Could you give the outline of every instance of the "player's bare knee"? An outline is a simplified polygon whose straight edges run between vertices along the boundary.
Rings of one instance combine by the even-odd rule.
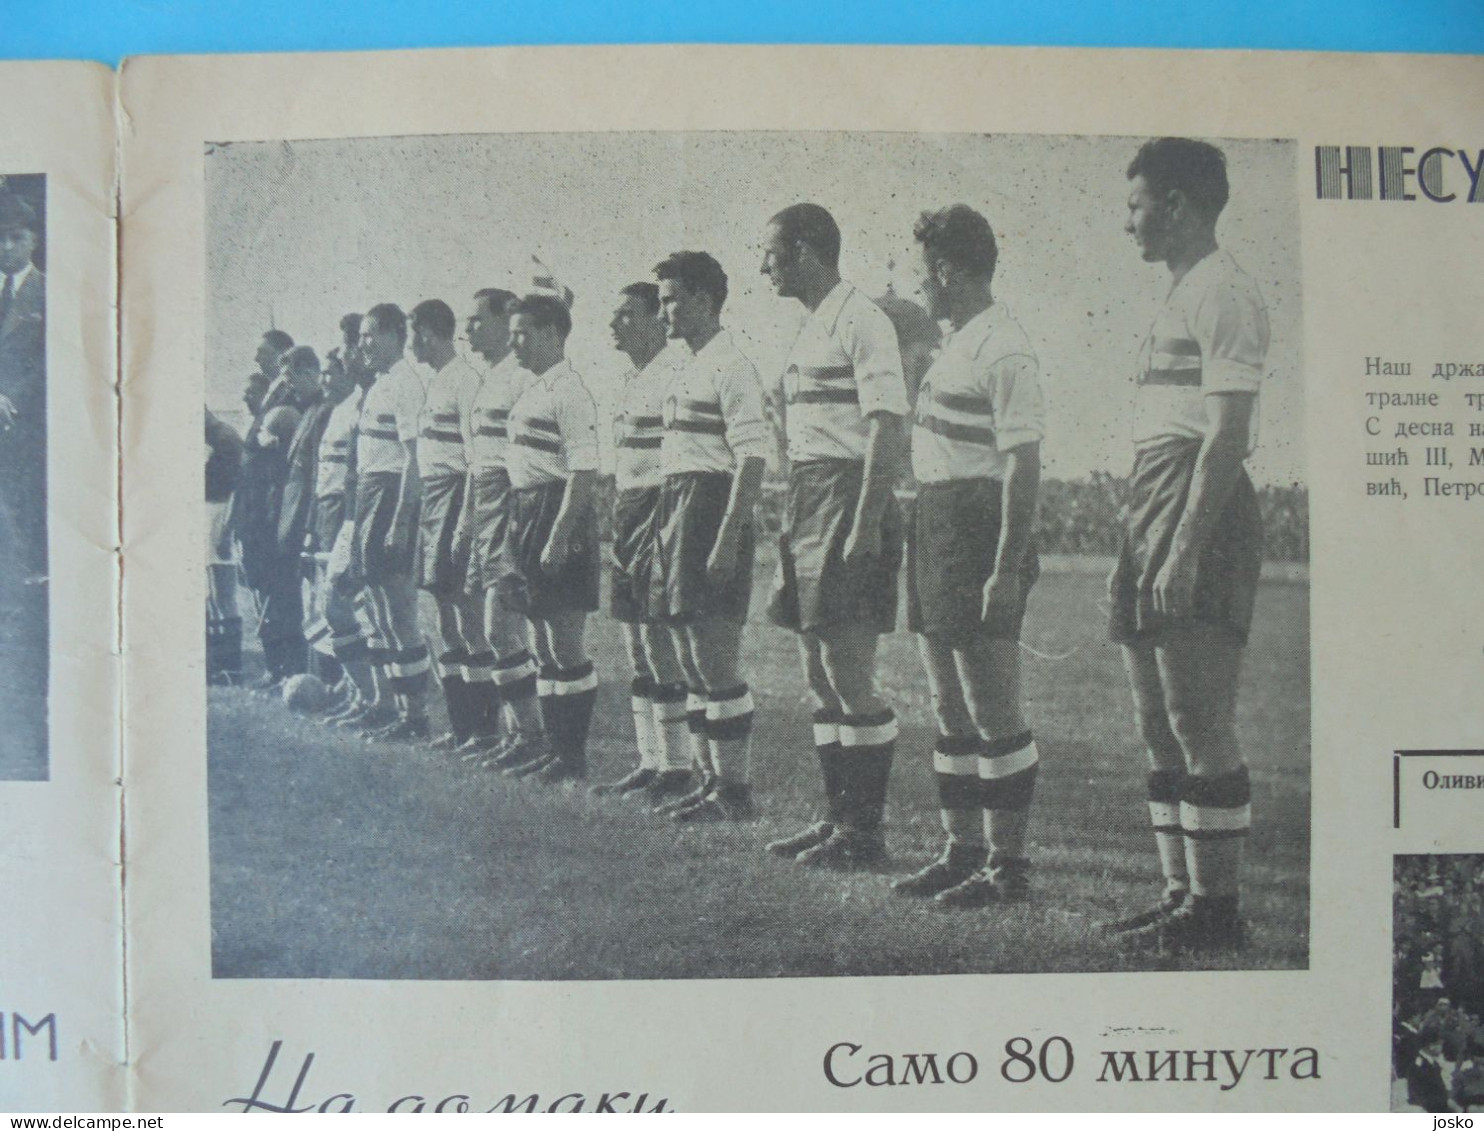
[[[1148,751],[1155,768],[1174,768],[1182,764],[1184,759],[1184,748],[1171,727],[1169,718],[1163,706],[1140,702],[1135,704],[1136,721],[1140,735]]]

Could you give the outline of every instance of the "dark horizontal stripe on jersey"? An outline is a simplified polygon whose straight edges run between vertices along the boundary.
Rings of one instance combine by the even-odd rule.
[[[399,439],[398,434],[395,430],[373,429],[366,429],[361,434],[366,437],[376,439],[392,441],[396,441]]]
[[[504,425],[482,425],[476,428],[475,435],[483,437],[487,437],[506,438],[508,434],[507,429]]]
[[[725,436],[725,424],[721,420],[711,421],[697,421],[675,420],[668,426],[671,431],[721,436]]]
[[[966,425],[945,420],[934,416],[928,415],[917,418],[915,426],[953,440],[968,443],[984,445],[993,445],[995,441],[994,432],[989,428]]]
[[[855,388],[843,389],[823,388],[798,391],[788,403],[795,404],[859,404],[859,395]]]
[[[974,415],[993,416],[993,406],[987,399],[957,394],[939,392],[934,390],[931,398],[934,403],[953,411]]]
[[[420,438],[450,443],[462,443],[462,436],[457,432],[429,429],[424,429],[420,434]]]
[[[430,414],[434,424],[441,425],[452,425],[457,426],[459,422],[459,414],[456,412],[434,412]]]
[[[520,419],[518,423],[526,427],[540,431],[558,435],[561,433],[557,421],[541,418],[532,418],[526,417]]]
[[[659,416],[630,416],[623,417],[625,425],[632,429],[655,428],[663,427],[663,418]]]
[[[480,409],[477,414],[489,420],[503,421],[508,419],[509,415],[509,409]]]
[[[662,445],[662,436],[627,436],[620,441],[619,447],[633,449],[660,449]]]
[[[319,460],[320,464],[346,464],[348,461],[348,455],[343,453],[328,452],[330,453],[322,453]]]
[[[680,402],[684,409],[700,414],[719,417],[723,415],[720,403],[687,399]]]
[[[561,447],[559,440],[521,434],[514,436],[511,442],[519,446],[524,446],[554,454],[560,453]]]
[[[838,367],[822,367],[800,366],[796,368],[800,378],[823,382],[838,381],[845,381],[854,382],[854,369],[848,366]]]
[[[1174,356],[1200,356],[1200,347],[1198,342],[1190,339],[1168,338],[1155,338],[1153,342],[1153,352],[1166,354]]]
[[[1200,367],[1185,369],[1150,369],[1141,375],[1138,384],[1149,386],[1198,387],[1201,385],[1202,371]]]

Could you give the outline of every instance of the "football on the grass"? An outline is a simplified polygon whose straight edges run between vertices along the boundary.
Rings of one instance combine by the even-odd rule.
[[[298,674],[290,677],[284,681],[282,693],[285,704],[291,711],[301,714],[315,713],[323,709],[328,702],[328,689],[320,679],[311,674]]]

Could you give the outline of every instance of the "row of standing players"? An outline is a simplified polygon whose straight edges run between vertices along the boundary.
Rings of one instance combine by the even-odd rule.
[[[886,313],[838,275],[839,229],[823,207],[800,203],[773,216],[766,230],[762,273],[808,311],[784,370],[783,422],[791,471],[769,619],[797,633],[814,708],[812,736],[824,786],[825,818],[766,849],[806,865],[855,870],[885,859],[882,819],[898,724],[875,679],[877,640],[895,629],[898,569],[907,567],[908,628],[918,634],[940,735],[933,758],[946,844],[941,858],[893,884],[897,892],[960,908],[1021,902],[1030,892],[1025,833],[1041,757],[1021,705],[1018,635],[1038,567],[1032,536],[1045,412],[1035,351],[992,290],[997,247],[987,220],[962,204],[924,215],[915,228],[930,314],[952,325],[910,408],[896,332]],[[322,626],[344,671],[342,703],[326,719],[379,739],[429,739],[424,690],[431,668],[442,682],[453,732],[433,741],[514,777],[560,782],[582,778],[597,678],[584,646],[585,618],[599,607],[598,428],[595,402],[563,354],[572,316],[561,296],[479,292],[467,337],[488,368],[481,375],[454,350],[455,315],[442,301],[372,308],[348,349],[369,380],[358,389],[343,366],[324,410],[308,535],[323,564],[307,621]],[[1139,362],[1137,457],[1124,551],[1110,581],[1114,638],[1123,645],[1149,758],[1149,802],[1166,888],[1157,906],[1108,926],[1131,945],[1207,951],[1243,944],[1236,891],[1241,844],[1250,823],[1250,789],[1230,717],[1261,556],[1254,498],[1243,469],[1268,337],[1260,295],[1213,237],[1225,194],[1224,159],[1205,143],[1162,138],[1130,165],[1129,231],[1147,260],[1167,263],[1175,282]],[[639,796],[683,825],[755,817],[750,775],[753,698],[741,667],[741,639],[753,589],[754,513],[772,437],[758,373],[721,324],[728,278],[710,254],[679,251],[655,267],[655,280],[625,287],[610,327],[632,363],[617,418],[611,600],[633,664],[632,705],[640,762],[630,774],[593,792]],[[917,503],[905,525],[893,491],[910,414]],[[436,606],[436,650],[431,654],[418,628],[417,589]],[[272,387],[254,421],[261,444],[274,445]],[[291,458],[304,418],[284,440]]]

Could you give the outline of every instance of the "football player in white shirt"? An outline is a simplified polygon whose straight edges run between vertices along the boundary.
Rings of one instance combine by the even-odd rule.
[[[530,650],[528,621],[522,614],[507,607],[498,596],[499,555],[505,541],[510,509],[510,483],[507,461],[510,410],[529,376],[510,348],[510,324],[520,303],[517,295],[501,288],[486,288],[476,292],[474,310],[465,323],[470,350],[484,361],[481,382],[471,407],[467,451],[470,475],[459,541],[469,543],[466,590],[483,607],[483,632],[491,652],[480,660],[491,664],[493,686],[485,707],[492,715],[498,702],[508,724],[504,744],[490,742],[494,719],[487,719],[484,734],[476,734],[461,749],[466,760],[498,770],[530,761],[535,752],[529,745],[545,732],[538,704],[537,666]]]
[[[804,669],[815,708],[813,737],[827,801],[827,819],[767,846],[768,851],[804,864],[845,870],[873,866],[886,857],[882,821],[897,731],[896,715],[876,685],[878,637],[895,629],[903,527],[894,489],[904,448],[903,421],[910,410],[895,329],[885,313],[839,275],[840,230],[827,209],[808,203],[791,206],[771,218],[765,237],[762,268],[779,296],[798,299],[808,313],[789,355],[784,382],[784,420],[790,466],[787,507],[770,618],[798,633]]]
[[[653,805],[689,792],[691,754],[687,739],[687,682],[679,660],[680,638],[675,629],[657,617],[650,604],[664,479],[661,450],[664,436],[663,403],[674,374],[668,357],[662,355],[668,342],[665,325],[660,318],[659,288],[652,282],[635,282],[624,288],[610,325],[616,347],[630,358],[631,369],[624,379],[619,411],[615,419],[615,494],[612,523],[611,613],[621,624],[632,668],[631,703],[640,764],[621,779],[592,787],[595,795],[641,793]]]
[[[991,227],[982,215],[961,204],[923,215],[913,230],[922,258],[922,288],[930,314],[953,327],[918,391],[911,454],[918,492],[908,544],[908,620],[919,641],[940,734],[933,757],[941,820],[948,838],[943,857],[892,886],[898,894],[931,897],[944,907],[977,907],[1023,899],[1029,889],[1025,837],[1040,757],[1021,704],[1019,640],[1028,594],[1040,571],[1031,537],[1039,485],[1044,406],[1037,359],[1024,332],[992,294],[998,247]]]
[[[1123,646],[1138,722],[1150,759],[1147,794],[1165,881],[1165,898],[1150,911],[1107,925],[1123,940],[1173,953],[1236,950],[1246,941],[1239,909],[1239,865],[1251,818],[1249,774],[1236,735],[1235,712],[1241,659],[1251,620],[1261,563],[1261,522],[1256,495],[1244,466],[1256,432],[1256,409],[1270,335],[1265,305],[1254,283],[1216,242],[1216,222],[1230,195],[1223,153],[1207,143],[1180,137],[1147,141],[1129,166],[1128,231],[1146,262],[1166,264],[1172,284],[1140,357],[1136,379],[1135,452],[1123,544],[1110,583],[1110,637]]]
[[[592,396],[565,356],[565,343],[571,329],[571,315],[562,300],[550,295],[528,295],[519,302],[511,336],[512,349],[528,376],[509,413],[509,442],[506,457],[511,489],[507,530],[497,561],[496,595],[507,606],[530,620],[532,644],[541,666],[538,681],[545,735],[522,735],[527,760],[508,767],[504,773],[517,777],[537,775],[545,782],[566,782],[586,775],[586,747],[598,681],[584,641],[587,617],[599,604],[600,554],[596,507],[598,464],[597,412]]]
[[[683,641],[682,662],[691,688],[686,711],[694,762],[702,778],[697,790],[659,806],[681,823],[750,820],[757,815],[749,780],[754,701],[740,668],[740,651],[750,598],[755,547],[754,510],[765,468],[770,438],[757,371],[720,324],[720,312],[727,296],[727,276],[717,261],[705,252],[681,251],[656,266],[662,317],[669,336],[682,352],[665,400],[661,468],[666,476],[660,507],[660,539],[651,602],[654,613],[676,626]]]
[[[479,374],[454,348],[456,320],[452,309],[439,299],[422,301],[411,313],[411,353],[430,372],[425,403],[419,418],[418,463],[422,481],[417,566],[419,587],[429,596],[439,648],[433,664],[444,692],[451,730],[431,744],[436,749],[454,750],[477,734],[490,736],[498,725],[498,693],[493,682],[493,657],[484,636],[482,604],[465,590],[469,542],[464,536],[468,478],[467,442],[473,402],[482,382]]]
[[[420,739],[428,737],[429,726],[424,703],[430,663],[418,618],[414,563],[420,481],[416,453],[418,418],[426,394],[423,379],[403,355],[407,336],[407,318],[399,307],[385,302],[368,311],[362,321],[360,345],[363,361],[376,377],[365,396],[357,435],[354,539],[352,546],[353,575],[364,585],[359,614],[368,639],[371,661],[378,664],[394,702],[396,717],[384,727],[375,727],[373,718],[364,721],[361,729],[374,739]]]

